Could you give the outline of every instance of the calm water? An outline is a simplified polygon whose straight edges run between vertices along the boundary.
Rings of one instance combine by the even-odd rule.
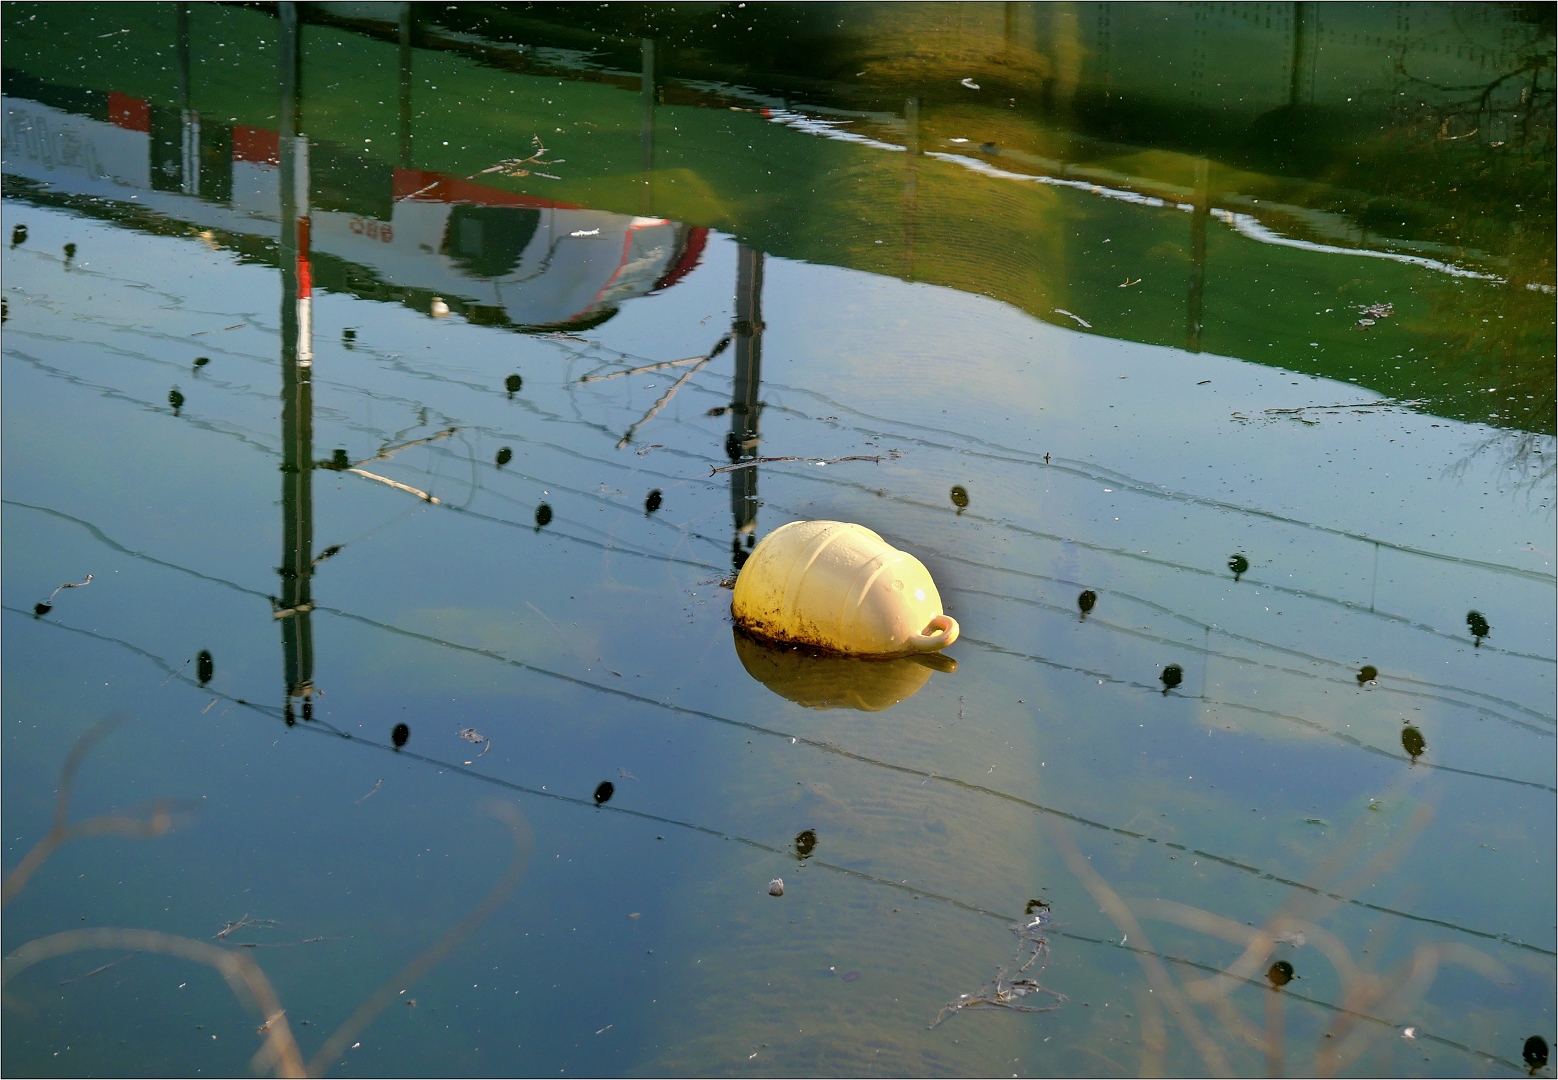
[[[298,1049],[257,1066],[351,1075],[1515,1075],[1529,1035],[1555,1041],[1553,39],[1551,7],[1327,4],[578,7],[542,5],[8,5],[4,18],[4,773],[8,1075],[242,1075],[262,1046]],[[863,664],[770,651],[732,633],[728,585],[755,541],[790,520],[860,521],[926,562],[964,633],[943,665]],[[1016,927],[1039,919],[1049,955],[1020,976]],[[1044,1013],[947,1005],[1004,990]]]

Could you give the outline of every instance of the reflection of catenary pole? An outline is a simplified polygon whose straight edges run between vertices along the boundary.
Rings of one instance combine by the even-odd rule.
[[[732,405],[732,425],[726,441],[727,455],[733,463],[756,457],[759,440],[758,422],[760,413],[762,318],[763,253],[743,244],[738,247],[738,267],[733,334],[735,342],[735,367]],[[757,510],[758,469],[754,467],[731,471],[731,501],[734,523],[732,550],[733,568],[739,571],[755,541]]]
[[[309,260],[308,151],[306,138],[299,131],[301,53],[297,4],[280,4],[280,195],[282,304],[281,310],[283,541],[280,571],[282,592],[277,607],[281,622],[286,691],[285,718],[293,722],[293,698],[302,698],[304,719],[312,718],[313,654],[311,626],[312,502],[311,274]]]

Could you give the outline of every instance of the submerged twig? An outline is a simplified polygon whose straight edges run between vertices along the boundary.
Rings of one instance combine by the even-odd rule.
[[[0,972],[0,984],[6,983],[26,969],[42,961],[73,952],[91,949],[129,949],[173,955],[215,968],[238,997],[266,1019],[262,1029],[268,1037],[252,1062],[257,1072],[274,1066],[279,1076],[307,1077],[300,1053],[273,988],[259,967],[247,956],[208,943],[145,929],[89,928],[63,932],[29,942],[7,957]]]
[[[1149,938],[1121,899],[1086,858],[1082,856],[1068,830],[1058,822],[1045,822],[1057,849],[1068,867],[1126,937],[1135,937],[1137,942],[1133,949],[1155,996],[1176,1021],[1211,1073],[1218,1076],[1231,1076],[1232,1072],[1222,1051],[1206,1033],[1201,1023],[1155,952]]]
[[[514,843],[514,853],[508,869],[480,903],[433,944],[377,990],[341,1025],[309,1063],[308,1076],[320,1077],[336,1061],[354,1038],[367,1028],[377,1014],[396,999],[399,994],[431,970],[477,927],[494,913],[519,883],[526,867],[531,840],[530,831],[520,811],[509,803],[493,802],[488,811],[509,827]]]
[[[83,837],[113,833],[138,838],[159,837],[174,826],[174,813],[191,810],[196,805],[161,798],[152,804],[149,817],[145,820],[113,815],[103,815],[68,824],[71,792],[76,776],[87,754],[120,722],[120,718],[111,716],[100,720],[80,736],[70,750],[62,767],[57,791],[55,811],[50,830],[6,877],[0,891],[0,906],[8,903],[55,850],[66,842]]]

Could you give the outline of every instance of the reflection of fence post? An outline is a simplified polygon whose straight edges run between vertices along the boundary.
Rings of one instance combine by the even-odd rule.
[[[909,97],[905,104],[906,142],[906,172],[904,188],[904,228],[905,278],[912,281],[914,269],[914,247],[916,235],[917,177],[920,151],[919,128],[919,97]]]
[[[1209,160],[1202,158],[1195,163],[1195,199],[1191,223],[1191,263],[1187,307],[1187,349],[1193,353],[1201,352],[1207,224],[1210,208]]]
[[[299,132],[301,53],[296,3],[282,3],[280,65],[280,197],[282,305],[281,312],[283,533],[281,575],[282,592],[276,611],[282,625],[287,720],[292,720],[292,699],[303,697],[305,719],[311,716],[310,696],[313,691],[313,654],[311,628],[312,521],[311,272],[309,261],[308,154],[306,137]]]
[[[654,132],[656,95],[655,78],[655,42],[650,38],[641,39],[642,72],[641,80],[641,168],[643,189],[641,193],[641,210],[646,216],[652,211],[652,173],[654,165]]]
[[[399,36],[399,154],[401,167],[412,168],[413,156],[411,101],[412,55],[412,4],[408,2],[400,5],[398,24]]]
[[[743,244],[738,247],[738,270],[733,331],[735,359],[731,430],[727,437],[727,455],[733,462],[758,456],[761,379],[761,345],[763,329],[762,300],[764,254]],[[731,471],[731,502],[735,532],[732,551],[733,568],[739,571],[755,541],[757,510],[758,467],[754,466]]]

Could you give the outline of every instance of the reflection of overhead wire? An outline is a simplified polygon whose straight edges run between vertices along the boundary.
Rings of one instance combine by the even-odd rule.
[[[1554,574],[1446,554],[1394,543],[1354,532],[1212,498],[1174,491],[1089,462],[1059,458],[1048,464],[1040,457],[974,436],[918,424],[878,417],[807,388],[792,387],[770,381],[769,387],[816,398],[836,408],[879,423],[892,425],[899,429],[916,429],[986,447],[999,453],[972,451],[954,446],[925,443],[936,448],[1023,465],[1056,469],[1090,480],[1105,480],[1142,495],[1260,518],[1383,547],[1402,553],[1552,584],[1558,581]]]
[[[705,825],[614,804],[599,805],[595,801],[539,790],[459,764],[352,734],[316,720],[301,726],[305,733],[336,738],[432,766],[438,770],[437,775],[453,774],[537,798],[680,829],[712,838],[733,841],[764,853],[789,858],[793,851]],[[807,865],[859,881],[933,901],[971,915],[1011,924],[1017,918],[918,885],[829,862],[812,856]],[[1066,930],[1052,925],[1045,932],[1071,941],[1154,956],[1168,962],[1259,987],[1266,985],[1258,979],[1241,979],[1219,966]],[[1554,954],[1512,939],[1386,909],[1318,890],[1311,886],[1265,875],[1270,879],[1332,899],[1369,908],[1383,914],[1400,915],[1547,955]],[[163,658],[119,638],[54,622],[54,628],[118,645],[171,672],[172,666]],[[1392,1028],[1393,1023],[1312,997],[1296,997],[1296,1001]],[[273,720],[282,720],[282,710],[217,692],[220,698]],[[1494,1062],[1504,1060],[1462,1044],[1418,1030],[1417,1036]],[[1231,867],[1247,871],[1253,868],[1224,860]],[[6,605],[3,610],[25,615],[23,610]],[[179,679],[187,685],[198,685],[187,678]],[[1167,844],[1179,850],[1188,850],[1181,845]]]
[[[985,525],[1048,541],[1071,545],[1103,555],[1125,559],[1211,578],[1223,578],[1222,572],[1202,567],[1177,563],[1126,549],[1122,549],[1019,525],[1006,519],[991,518],[964,510],[965,517]],[[1370,609],[1358,603],[1303,589],[1247,578],[1247,583],[1253,586],[1296,597],[1335,605],[1362,616],[1378,618],[1459,643],[1469,643],[1470,639],[1447,633],[1404,616]],[[805,481],[849,488],[919,510],[940,514],[945,512],[942,504],[925,501],[907,495],[886,493],[880,488],[811,471],[803,471],[787,474]],[[1551,664],[1555,658],[1501,649],[1503,655]],[[989,569],[1009,569],[989,565]]]
[[[471,477],[468,495],[465,501],[456,509],[465,510],[474,499],[479,486],[474,445],[462,434],[458,437],[468,450],[468,458],[471,470]]]
[[[1308,679],[1320,678],[1314,674],[1177,640],[1136,628],[1118,625],[1095,615],[1089,618],[1089,624],[1100,626],[1111,632],[1139,638],[1194,653],[1213,656],[1239,663]],[[1553,730],[1506,716],[1491,708],[1433,694],[1379,683],[1379,692],[1398,694],[1455,705],[1497,717],[1513,725],[1549,737],[1554,735]],[[1198,629],[1219,633],[1236,640],[1348,670],[1349,665],[1230,632],[1205,624],[1196,624]],[[1394,680],[1417,685],[1430,686],[1488,699],[1531,716],[1551,722],[1551,718],[1517,703],[1466,688],[1422,682],[1406,676],[1396,676]],[[944,591],[983,596],[1041,608],[1070,616],[1072,609],[1038,600],[964,587],[951,586]],[[1335,678],[1324,680],[1336,685],[1351,685],[1353,678]]]
[[[1302,725],[1314,731],[1325,734],[1366,752],[1415,765],[1480,778],[1535,788],[1558,794],[1558,788],[1540,782],[1452,767],[1392,753],[1347,734],[1309,719],[1255,706],[1215,699],[1202,695],[1178,694],[1182,700],[1199,700],[1209,705],[1226,707],[1254,713]],[[991,653],[1040,664],[1051,669],[1083,674],[1100,682],[1157,692],[1160,688],[1149,684],[1071,665],[1045,657],[1025,653],[963,634],[959,639]]]
[[[7,351],[34,364],[41,369],[71,382],[98,390],[107,396],[142,405],[147,408],[159,408],[155,404],[136,399],[112,388],[88,382],[70,373],[61,371],[24,354],[17,353],[13,350]],[[1077,541],[1013,525],[1008,522],[991,522],[990,523],[1015,529],[1022,532],[1027,532],[1049,539],[1073,543],[1079,546],[1091,548],[1106,553],[1137,559],[1143,557],[1128,551],[1111,549],[1081,541]],[[1446,687],[1441,684],[1423,683],[1427,685],[1484,698],[1505,704],[1540,719],[1548,719],[1545,715],[1512,702],[1508,702],[1503,699],[1477,691],[1459,687]],[[1263,587],[1290,594],[1338,604],[1353,612],[1364,613],[1360,607],[1345,601],[1340,601],[1304,590],[1298,590],[1287,587],[1268,585],[1261,585]],[[602,544],[577,538],[568,537],[566,533],[553,531],[557,535],[606,550],[621,552],[639,557],[655,559],[664,557],[648,552],[623,548],[615,544]],[[559,447],[554,444],[540,442],[516,435],[512,439],[538,445],[545,446],[573,456],[584,458],[601,464],[612,465],[619,468],[628,468],[622,464],[588,455],[583,455],[564,447]],[[271,455],[276,451],[245,435],[192,417],[189,421],[204,429],[223,434],[236,434],[245,441],[260,448]],[[1393,616],[1383,612],[1370,611],[1366,613],[1374,617],[1380,617],[1452,640],[1460,640],[1452,635],[1444,634],[1424,625],[1415,623],[1398,616]],[[869,490],[874,494],[878,494],[877,489],[869,489],[857,483],[844,481],[834,477],[823,477],[810,472],[799,474],[804,478],[820,481],[826,483],[859,489],[863,491]],[[404,490],[417,497],[432,502],[427,493],[413,487],[385,478],[370,474],[363,474],[367,477]],[[907,496],[895,495],[889,497],[901,503],[925,510],[939,511],[942,507],[920,501]],[[1309,654],[1304,654],[1252,638],[1234,634],[1230,631],[1223,630],[1219,628],[1219,632],[1232,637],[1238,637],[1249,642],[1281,651],[1287,651],[1307,658]],[[1189,571],[1205,576],[1221,576],[1213,572],[1195,567],[1189,567],[1171,563],[1165,560],[1147,559],[1146,561]],[[686,532],[670,522],[656,521],[656,526],[676,529],[687,535],[696,537],[712,544],[717,544],[715,540]],[[609,505],[624,509],[621,505],[609,499],[605,499],[592,492],[579,491],[578,494],[601,501]],[[1197,626],[1205,627],[1207,625],[1189,617],[1163,609],[1158,605],[1151,605]],[[677,562],[703,569],[716,569],[708,564],[691,562],[667,557],[666,561]],[[1012,570],[1006,567],[991,567],[976,563],[970,563],[989,569],[1022,574],[1026,572]],[[498,523],[518,527],[516,523],[485,515],[477,515]],[[679,456],[694,457],[698,460],[707,460],[699,456],[689,455],[673,451]],[[481,390],[489,389],[480,384],[465,384]],[[1013,597],[1003,597],[1021,602],[1029,602],[1025,598]],[[1514,653],[1518,657],[1537,659],[1543,658],[1530,657],[1526,654]],[[670,479],[677,479],[669,474],[652,473]],[[1411,693],[1392,687],[1387,687],[1394,692]],[[1334,665],[1340,662],[1315,658]],[[1494,710],[1487,710],[1504,719],[1509,720]],[[439,448],[432,447],[435,453],[444,453]],[[1403,678],[1398,681],[1416,682],[1417,681]],[[1466,707],[1472,707],[1459,702],[1455,703]],[[544,479],[536,482],[547,483]],[[647,472],[651,470],[632,470]],[[1003,594],[991,594],[999,597]],[[1489,646],[1489,652],[1495,651]],[[1510,721],[1518,724],[1520,721]],[[493,493],[491,488],[488,493]]]
[[[656,708],[807,746],[814,750],[887,771],[941,783],[975,794],[994,798],[1097,829],[1149,843],[1161,842],[1153,836],[1090,819],[983,785],[909,766],[884,761],[803,735],[792,734],[698,709],[652,698],[508,657],[496,650],[457,643],[336,608],[318,604],[316,610],[393,634],[471,655],[484,657],[534,674]],[[1342,902],[1413,921],[1431,924],[1551,956],[1558,953],[1502,935],[1490,933],[1344,896],[1327,893],[1306,884],[1265,871],[1238,860],[1163,840],[1166,847],[1189,851],[1219,864]],[[87,527],[95,538],[123,553],[257,597],[264,596],[260,592],[122,547],[97,528],[63,512],[5,500],[12,505],[25,506]],[[120,642],[172,672],[172,665],[139,647]],[[115,641],[106,636],[51,621],[60,629]],[[270,707],[256,706],[269,715],[277,711]],[[6,610],[25,615],[23,611],[6,606]]]
[[[34,358],[13,350],[7,350],[7,352],[31,363],[43,370],[71,382],[94,389],[110,397],[141,405],[147,408],[159,408],[156,404],[134,398],[115,389],[86,381],[70,373],[61,371]],[[1422,683],[1426,685],[1488,699],[1514,708],[1540,719],[1550,719],[1544,715],[1520,705],[1482,692],[1460,687],[1447,687],[1442,684]],[[267,453],[275,455],[276,451],[241,433],[192,417],[186,420],[203,429],[222,434],[234,434],[250,444],[259,447]],[[1362,608],[1344,601],[1340,601],[1307,591],[1278,586],[1260,586],[1283,592],[1308,598],[1338,603],[1352,611],[1364,613]],[[363,476],[402,490],[430,503],[437,504],[426,492],[393,480],[364,472]],[[578,538],[578,542],[585,543],[606,550],[611,550],[646,558],[664,558],[653,553],[623,548],[615,544],[602,544]],[[1452,640],[1460,640],[1451,635],[1443,634],[1429,627],[1414,623],[1397,616],[1392,616],[1387,613],[1370,611],[1368,615],[1386,618]],[[1217,627],[1221,634],[1241,639],[1254,644],[1310,658],[1308,655],[1263,641],[1234,633]],[[802,477],[827,483],[866,490],[863,486],[853,482],[842,481],[834,477],[823,477],[810,473],[801,473]],[[934,505],[913,499],[907,496],[888,496],[895,500],[925,510],[941,510],[939,504]],[[1103,548],[1080,541],[1068,541],[1086,547],[1091,547],[1105,552],[1122,555],[1131,558],[1140,558],[1128,551]],[[1142,601],[1178,618],[1204,628],[1206,624],[1147,601]],[[1187,570],[1206,576],[1220,576],[1211,571],[1200,568],[1179,566],[1162,560],[1147,560]],[[1032,575],[1006,567],[996,567],[967,560],[959,560],[991,570],[1000,570],[1025,576],[1042,576]],[[594,493],[582,491],[576,492],[586,497],[598,500],[623,509],[627,509],[612,500],[603,498]],[[703,569],[715,569],[712,565],[671,558],[665,561],[677,562]],[[1003,524],[1021,531],[1032,532],[1050,539],[1065,541],[1066,538],[1039,533],[1035,530],[1026,530],[1019,526],[1013,526],[1009,523],[997,523]],[[475,515],[497,523],[518,527],[517,523],[510,522],[500,518],[491,517],[487,515]],[[1002,594],[988,594],[1000,598],[1017,600],[1019,602],[1028,603],[1032,602],[1025,598],[1006,596]],[[606,464],[618,464],[604,459],[593,458],[586,455],[578,455],[574,452],[576,456],[583,456],[590,460]],[[657,521],[658,526],[681,530],[671,522]],[[689,533],[689,535],[713,544],[718,544],[712,538],[708,538]],[[1517,724],[1522,723],[1503,716],[1495,710],[1486,710],[1493,714]],[[1312,658],[1338,666],[1346,666],[1337,661],[1328,660],[1324,658]],[[1410,693],[1412,692],[1390,687],[1381,687],[1399,693]],[[554,531],[554,535],[576,540],[564,533]],[[541,444],[564,452],[566,448],[556,447],[548,443]],[[664,476],[668,479],[675,479],[669,474],[654,473],[654,475]],[[535,442],[516,435],[515,439],[527,442]],[[1418,682],[1402,676],[1399,681]],[[1527,654],[1514,653],[1515,656],[1526,657]],[[1454,702],[1465,707],[1475,707],[1458,702]],[[543,479],[536,482],[546,483]],[[488,493],[494,493],[491,488]],[[1243,659],[1230,657],[1230,659]],[[434,448],[436,452],[442,452]],[[1540,659],[1536,657],[1529,658]]]
[[[1102,553],[1189,571],[1205,576],[1220,577],[1220,573],[1202,568],[1173,563],[1166,560],[1148,558],[1144,560],[1140,553],[1125,550],[1108,548],[1098,545],[1028,529],[1005,522],[990,521],[989,523],[1001,527],[1013,528],[1018,531],[1027,532],[1045,539],[1073,544],[1098,551]],[[1320,593],[1274,584],[1264,583],[1252,580],[1251,585],[1294,596],[1335,604],[1353,612],[1364,613],[1361,605],[1327,596]],[[71,374],[52,367],[24,354],[17,355],[37,365],[42,369],[63,378],[105,393],[112,397],[116,397],[139,404],[149,408],[159,408],[156,404],[139,400],[124,394],[109,387],[105,387],[85,381]],[[1370,610],[1366,613],[1372,617],[1378,617],[1453,641],[1461,641],[1461,637],[1440,631],[1432,627],[1389,613]],[[625,467],[620,463],[580,453],[572,449],[515,435],[513,438],[535,445],[539,445],[594,462],[619,468]],[[383,400],[400,402],[408,407],[418,407],[421,403],[392,395],[388,395],[347,384],[315,380],[322,385],[331,385],[355,392],[364,393]],[[873,495],[880,494],[874,489],[869,489],[857,483],[844,481],[834,476],[823,476],[808,472],[799,474],[804,478],[825,483],[853,488],[864,491],[870,490]],[[1446,689],[1452,689],[1509,705],[1541,719],[1548,719],[1545,715],[1493,696],[1461,688],[1444,687],[1440,684],[1424,683],[1428,685]],[[380,357],[419,377],[445,381],[447,377],[405,366],[396,355],[391,354]],[[202,428],[225,434],[237,434],[252,444],[258,445],[257,440],[241,433],[224,429],[223,427],[198,418],[192,418],[191,422]],[[1241,637],[1245,640],[1282,651],[1286,651],[1310,659],[1317,659],[1330,664],[1337,664],[1338,662],[1317,658],[1252,638],[1244,637],[1219,628],[1219,632],[1232,637]],[[1489,652],[1496,652],[1520,658],[1537,660],[1547,663],[1552,662],[1552,658],[1542,657],[1500,648],[1488,644],[1483,647]],[[941,508],[939,504],[932,505],[906,496],[896,495],[889,497],[902,503],[924,510],[939,511]],[[1173,616],[1198,626],[1205,626],[1199,621],[1136,597],[1139,602],[1146,604]],[[1013,570],[1009,567],[991,567],[969,560],[960,560],[972,565],[1043,579],[1044,575],[1034,575],[1021,571]],[[474,390],[495,394],[495,389],[483,383],[476,383],[459,380],[449,380]],[[133,356],[138,359],[155,361],[155,358],[105,345],[103,346],[123,355]],[[669,450],[673,455],[703,462],[707,460],[704,456],[687,454],[679,451]],[[425,498],[427,494],[407,485],[408,493]],[[650,470],[632,470],[648,472],[669,480],[676,478],[667,474],[654,472]],[[843,409],[850,408],[821,395],[815,395]],[[1123,484],[1130,479],[1117,480],[1112,477],[1122,475],[1116,473],[1106,479],[1110,482]],[[656,521],[657,526],[677,528],[669,522]],[[564,352],[574,354],[560,341],[556,346]],[[539,415],[547,417],[554,417],[553,413],[537,410]],[[592,498],[598,498],[594,492],[578,492]],[[608,499],[603,499],[607,504],[621,508],[620,505]],[[719,544],[711,538],[698,537],[712,544]],[[361,426],[345,420],[352,427],[360,430]],[[589,425],[599,429],[604,433],[606,429],[599,425]],[[378,355],[375,350],[363,349],[371,354]],[[551,482],[537,478],[537,482],[546,484]],[[393,484],[397,483],[386,478],[383,482]],[[855,410],[849,410],[861,415],[867,415]],[[938,429],[926,429],[946,434]],[[782,411],[793,411],[780,406]],[[414,443],[420,443],[426,440],[415,440]],[[951,447],[937,447],[945,449],[956,449]],[[275,453],[266,446],[267,452]],[[1021,453],[1016,450],[1009,453]],[[957,557],[948,556],[949,560]],[[477,429],[485,431],[485,427]],[[1092,479],[1100,478],[1092,475]],[[926,445],[939,446],[927,443]]]
[[[1314,678],[1312,674],[1229,653],[1221,652],[1115,624],[1103,619],[1094,619],[1096,624],[1113,633],[1120,633],[1191,651],[1220,657],[1240,664],[1257,665],[1275,671],[1306,678]],[[1343,670],[1350,670],[1350,664],[1317,656],[1212,626],[1149,601],[1138,601],[1206,632],[1214,630],[1228,638],[1328,665]],[[1384,692],[1400,694],[1476,710],[1481,714],[1493,716],[1519,727],[1547,736],[1553,734],[1550,730],[1507,716],[1495,709],[1433,694],[1381,683],[1379,689]],[[1397,675],[1393,680],[1419,686],[1425,686],[1483,698],[1543,720],[1549,719],[1544,714],[1508,700],[1467,688],[1427,682]],[[712,570],[719,569],[709,564],[693,562],[653,552],[621,547],[620,542],[605,544],[580,538],[570,538],[586,544],[617,552]],[[1034,599],[968,588],[953,588],[952,591],[984,596],[1038,607],[1069,615],[1071,610]],[[529,525],[487,515],[472,514],[484,520],[514,528],[529,530]],[[586,492],[578,492],[583,495],[597,498],[608,505],[617,506],[612,500]],[[490,494],[518,504],[518,500],[512,500],[488,488]],[[581,522],[568,522],[578,528],[595,531]],[[1334,683],[1345,685],[1350,684],[1351,679],[1331,679]],[[616,537],[608,535],[608,539],[615,541]],[[711,539],[689,534],[700,539]],[[991,570],[1004,568],[986,567]],[[1135,600],[1127,594],[1119,594]],[[1322,726],[1321,730],[1332,731]],[[1472,773],[1480,776],[1489,774]]]

